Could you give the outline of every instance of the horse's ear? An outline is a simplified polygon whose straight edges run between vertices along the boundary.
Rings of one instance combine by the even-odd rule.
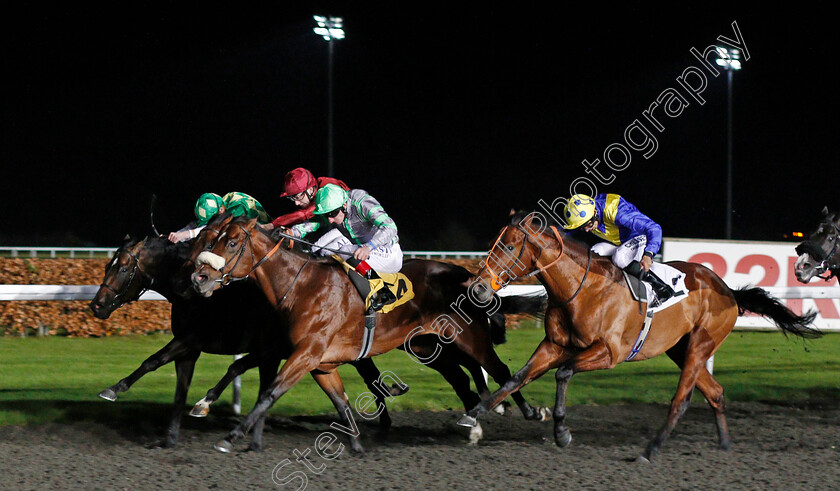
[[[825,217],[829,214],[829,210],[827,206],[824,206],[824,207],[821,212],[821,214],[824,218]]]
[[[516,210],[512,208],[511,209],[509,213],[509,216],[512,217],[516,214]]]

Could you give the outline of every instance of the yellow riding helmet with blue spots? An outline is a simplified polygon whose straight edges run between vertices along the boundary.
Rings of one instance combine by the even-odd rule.
[[[564,217],[567,223],[564,227],[566,229],[575,229],[587,223],[591,218],[595,216],[596,210],[595,201],[589,196],[582,194],[574,194],[568,201],[564,209]]]

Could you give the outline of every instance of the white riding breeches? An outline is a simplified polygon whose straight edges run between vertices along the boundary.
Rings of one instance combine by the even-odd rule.
[[[646,236],[642,235],[631,238],[619,246],[616,246],[608,242],[603,242],[596,244],[591,247],[592,251],[601,256],[612,256],[612,260],[615,265],[621,269],[623,269],[633,261],[640,261],[644,254],[646,243]]]
[[[403,261],[403,254],[399,242],[390,246],[384,246],[373,249],[365,262],[375,271],[379,273],[396,273],[400,271]],[[337,229],[332,229],[317,240],[313,249],[317,253],[323,256],[328,256],[336,253],[335,249],[348,254],[340,254],[346,261],[361,246],[353,243]],[[323,249],[318,251],[317,247],[325,247],[332,250]]]

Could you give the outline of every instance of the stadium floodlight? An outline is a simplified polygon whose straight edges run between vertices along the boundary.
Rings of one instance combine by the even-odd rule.
[[[343,28],[343,19],[340,17],[333,17],[317,16],[312,16],[316,22],[317,26],[313,29],[315,33],[322,37],[328,41],[344,39],[345,35]]]
[[[740,54],[740,50],[736,49],[729,49],[721,47],[716,48],[719,55],[719,58],[715,62],[727,70],[741,70]]]
[[[313,29],[316,34],[320,36],[328,42],[328,134],[327,151],[328,155],[327,160],[327,176],[334,177],[333,136],[333,66],[334,40],[341,40],[345,38],[345,32],[343,28],[343,18],[314,15],[313,17],[317,26]]]
[[[715,62],[727,71],[727,201],[726,224],[725,239],[732,239],[733,189],[733,154],[732,149],[733,145],[732,128],[732,99],[733,72],[741,69],[740,54],[740,50],[721,47],[716,47],[719,57]]]

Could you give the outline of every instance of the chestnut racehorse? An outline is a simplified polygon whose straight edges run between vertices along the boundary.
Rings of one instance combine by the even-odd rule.
[[[505,226],[478,276],[485,287],[476,295],[480,300],[514,279],[536,274],[549,294],[549,307],[545,316],[545,337],[528,361],[503,387],[466,414],[458,423],[467,426],[510,394],[556,367],[557,392],[554,413],[554,436],[557,446],[566,447],[571,441],[571,435],[564,422],[566,416],[565,397],[568,381],[574,373],[613,367],[629,357],[645,320],[639,304],[633,299],[620,271],[609,258],[596,256],[582,243],[564,235],[541,214],[512,213],[509,224]],[[667,263],[686,274],[687,298],[655,314],[647,339],[633,361],[648,359],[665,353],[682,369],[679,383],[664,425],[647,447],[642,457],[647,460],[656,454],[687,408],[695,386],[700,390],[714,411],[720,448],[729,449],[730,439],[724,414],[724,390],[704,365],[732,330],[739,312],[749,311],[771,318],[783,332],[802,337],[818,337],[821,333],[809,326],[816,313],[798,316],[760,288],[731,289],[711,270],[700,264],[675,261]]]
[[[346,274],[334,260],[314,257],[282,247],[252,219],[236,218],[220,229],[218,236],[200,235],[193,247],[197,267],[192,276],[195,289],[207,297],[231,281],[249,279],[257,283],[271,303],[287,317],[287,334],[292,347],[289,353],[284,355],[287,361],[251,413],[215,447],[220,451],[229,452],[234,441],[245,436],[273,403],[307,374],[313,372],[332,381],[334,390],[330,397],[347,428],[356,428],[344,389],[336,368],[357,358],[364,335],[364,302]],[[493,298],[485,304],[475,305],[468,301],[460,302],[459,294],[468,292],[466,283],[473,275],[459,266],[430,260],[407,260],[401,271],[413,283],[414,299],[379,317],[369,357],[405,346],[416,336],[427,334],[438,336],[440,345],[452,343],[466,355],[478,362],[499,384],[510,378],[510,371],[494,351],[487,320],[488,311],[495,307],[500,312],[534,311],[544,307],[544,299],[516,297]],[[531,407],[517,391],[511,394],[527,419],[542,419],[542,412]],[[350,435],[352,450],[362,452],[357,431]],[[459,301],[462,311],[452,310]],[[441,348],[437,358],[447,355]]]
[[[104,399],[115,401],[119,393],[127,391],[142,376],[174,360],[177,376],[173,412],[163,445],[171,446],[177,443],[184,408],[195,365],[200,353],[229,354],[250,353],[232,365],[225,376],[205,399],[212,403],[235,377],[255,366],[259,367],[261,391],[265,389],[275,376],[282,360],[276,355],[287,342],[277,326],[283,319],[265,299],[263,294],[253,284],[241,284],[209,299],[196,295],[190,287],[188,276],[180,282],[179,271],[187,258],[190,246],[185,243],[173,244],[165,237],[153,236],[139,241],[127,239],[108,263],[102,283],[89,306],[97,318],[106,319],[121,306],[137,300],[148,289],[158,292],[171,302],[171,329],[174,337],[167,345],[144,361],[133,373],[98,394]],[[391,423],[384,405],[384,394],[396,396],[397,388],[377,386],[380,374],[372,360],[361,360],[355,366],[381,405],[380,422],[385,428]],[[263,420],[255,428],[251,448],[261,449]],[[185,296],[180,293],[184,287],[188,288]]]

